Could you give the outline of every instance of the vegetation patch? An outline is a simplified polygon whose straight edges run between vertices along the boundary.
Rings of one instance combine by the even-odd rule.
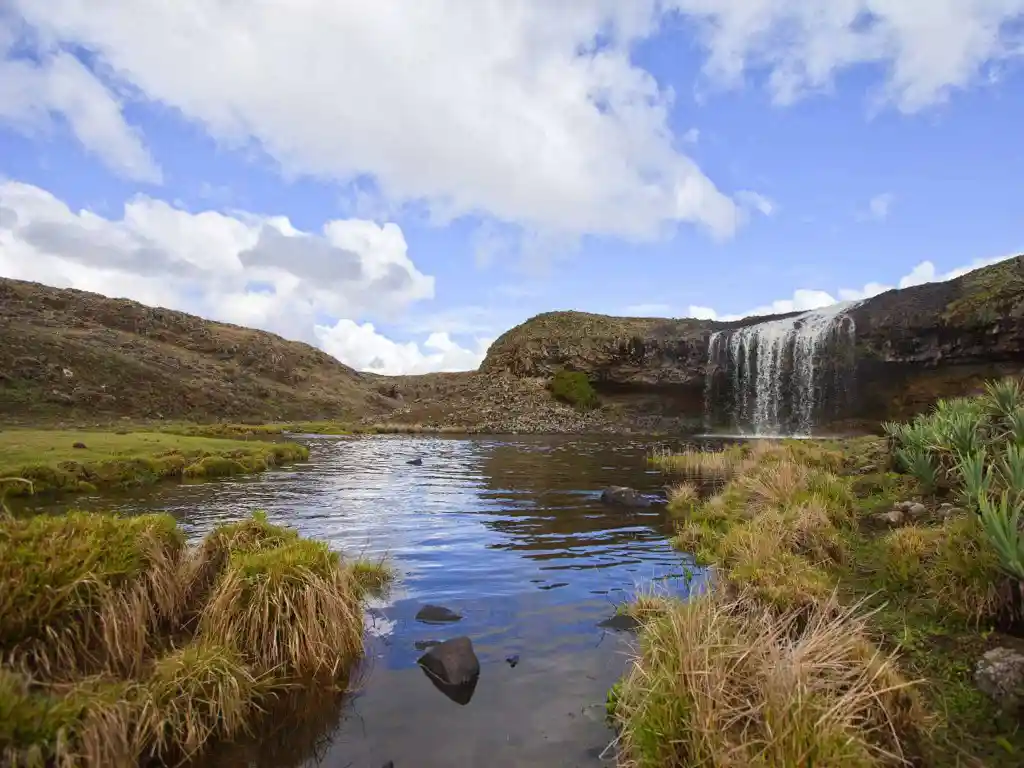
[[[187,759],[213,742],[232,738],[254,725],[269,698],[306,680],[321,688],[342,684],[362,651],[362,598],[372,583],[383,589],[391,572],[386,563],[348,562],[321,543],[300,538],[295,531],[271,524],[264,513],[216,528],[197,547],[189,547],[172,517],[161,515],[122,517],[108,514],[74,513],[60,516],[0,517],[0,762],[6,765],[80,765],[89,768],[175,762]]]
[[[578,371],[560,370],[553,376],[549,385],[552,396],[556,399],[566,403],[581,411],[594,410],[600,406],[600,400],[596,391],[591,384],[586,374]]]
[[[152,484],[164,479],[205,478],[262,471],[268,468],[308,458],[308,449],[299,444],[262,441],[242,441],[154,432],[129,432],[125,433],[51,430],[16,430],[0,431],[0,477],[16,477],[31,481],[32,486],[12,485],[5,489],[10,496],[26,495],[32,492],[71,492]]]
[[[1012,380],[990,384],[983,396],[942,402],[909,424],[886,424],[886,437],[835,441],[757,441],[706,456],[700,450],[654,457],[653,462],[670,476],[687,478],[670,493],[669,509],[677,524],[676,546],[715,566],[712,590],[685,603],[668,602],[669,609],[645,625],[640,652],[612,699],[627,765],[891,765],[1019,765],[1024,751],[1024,729],[1015,715],[979,691],[973,678],[980,655],[995,647],[1017,647],[1021,632],[1024,585],[1024,387]],[[694,492],[714,479],[714,493]]]

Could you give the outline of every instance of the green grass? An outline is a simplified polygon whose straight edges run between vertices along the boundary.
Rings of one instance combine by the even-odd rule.
[[[591,384],[585,373],[577,371],[560,370],[553,376],[549,385],[552,396],[556,399],[566,403],[581,411],[588,411],[600,407],[600,401],[597,393]]]
[[[73,765],[96,768],[112,765],[175,764],[219,740],[228,740],[254,727],[270,699],[304,684],[321,689],[344,686],[348,673],[362,652],[363,599],[370,588],[385,588],[392,572],[386,564],[344,559],[321,542],[303,539],[295,531],[270,523],[264,514],[219,526],[196,547],[189,547],[172,517],[161,515],[126,517],[94,513],[72,513],[60,516],[14,517],[0,514],[0,740],[0,763],[7,765]]]
[[[32,487],[13,485],[7,487],[8,496],[27,495],[32,492],[71,492],[152,484],[164,479],[203,478],[262,471],[272,466],[308,459],[308,449],[298,444],[263,441],[243,441],[155,432],[129,432],[125,433],[66,430],[16,430],[0,431],[0,477],[20,477],[32,482]]]

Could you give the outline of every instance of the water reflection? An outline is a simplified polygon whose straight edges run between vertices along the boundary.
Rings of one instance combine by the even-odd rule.
[[[349,704],[302,704],[301,712],[316,710],[320,731],[330,735],[330,746],[311,751],[304,736],[292,752],[277,749],[275,766],[380,766],[392,759],[396,766],[600,765],[598,755],[612,737],[603,721],[604,693],[621,672],[629,635],[601,625],[636,586],[655,580],[671,589],[685,589],[683,558],[666,543],[667,523],[660,508],[637,510],[603,505],[598,496],[605,485],[627,485],[646,493],[660,493],[663,478],[648,469],[645,458],[652,444],[627,439],[514,437],[470,439],[374,435],[360,438],[309,438],[311,462],[256,478],[165,488],[155,493],[75,503],[125,510],[163,509],[175,514],[195,537],[219,523],[263,507],[272,521],[285,523],[349,553],[390,557],[401,575],[388,600],[375,601],[367,615],[368,655],[362,674],[364,682]],[[444,698],[415,666],[422,647],[461,635],[470,636],[481,664],[479,685],[465,708]],[[203,765],[269,765],[261,748],[249,753],[237,746],[234,756],[221,752]],[[450,608],[463,618],[448,625],[427,625],[414,618],[428,602]],[[504,660],[516,654],[522,660],[514,667]],[[406,463],[421,456],[422,466]]]

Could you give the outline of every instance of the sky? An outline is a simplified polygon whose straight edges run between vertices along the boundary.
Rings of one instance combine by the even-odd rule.
[[[392,374],[474,369],[498,334],[540,312],[569,309],[612,314],[719,319],[813,308],[951,276],[1024,250],[1024,0],[224,0],[0,0],[0,276],[84,289],[271,331],[318,346],[356,369]]]

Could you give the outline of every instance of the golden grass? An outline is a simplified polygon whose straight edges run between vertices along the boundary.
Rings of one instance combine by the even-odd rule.
[[[262,700],[273,687],[273,680],[267,676],[257,676],[245,665],[237,650],[207,643],[195,643],[170,653],[158,661],[145,687],[144,702],[140,719],[153,755],[163,763],[169,758],[183,759],[193,756],[214,739],[229,739],[248,731]]]
[[[124,433],[69,430],[35,430],[13,429],[0,431],[0,477],[13,476],[33,481],[34,489],[12,485],[8,490],[11,495],[25,495],[32,491],[43,492],[91,491],[100,488],[147,484],[170,478],[217,476],[261,471],[280,464],[308,458],[308,449],[296,444],[222,439],[157,432],[130,432]]]
[[[203,611],[200,632],[218,644],[239,648],[258,670],[298,676],[343,673],[362,652],[361,590],[352,574],[323,542],[299,540],[272,549],[234,553]]]
[[[0,765],[100,768],[135,765],[153,759],[163,764],[187,758],[214,740],[229,739],[253,725],[267,696],[314,677],[317,685],[331,687],[343,680],[362,651],[363,597],[370,589],[383,588],[393,572],[383,563],[347,562],[322,543],[299,538],[296,532],[268,523],[264,514],[219,527],[190,551],[172,517],[153,515],[124,518],[105,514],[73,513],[63,516],[0,519]]]
[[[749,600],[729,600],[719,589],[682,603],[674,603],[669,611],[647,624],[639,651],[618,693],[614,711],[622,726],[620,741],[623,766],[639,768],[671,768],[675,766],[810,766],[830,767],[902,765],[904,740],[914,739],[927,725],[927,719],[891,656],[880,653],[870,642],[865,619],[851,610],[838,610],[833,604],[806,612],[778,612]]]
[[[162,620],[174,621],[182,605],[178,570],[185,539],[171,516],[155,515],[121,518],[110,515],[74,513],[59,517],[42,516],[4,520],[0,530],[0,646],[7,661],[49,676],[108,670],[129,674],[138,668],[150,635]]]

